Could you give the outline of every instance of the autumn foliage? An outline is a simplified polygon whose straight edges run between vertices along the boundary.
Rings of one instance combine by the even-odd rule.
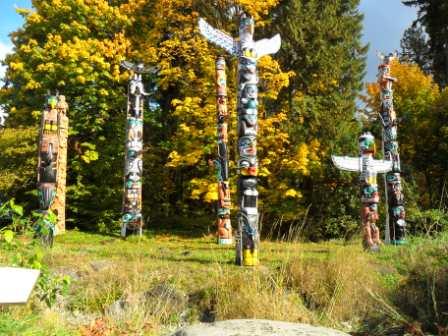
[[[214,66],[216,56],[223,53],[199,36],[197,25],[200,16],[233,35],[237,35],[237,26],[230,5],[245,9],[256,19],[256,38],[269,37],[279,32],[284,38],[284,49],[277,55],[263,57],[258,64],[260,81],[259,106],[260,209],[267,227],[275,220],[280,219],[286,223],[303,223],[315,237],[325,236],[325,221],[343,216],[357,216],[356,196],[350,182],[353,177],[336,172],[328,160],[333,151],[340,153],[354,148],[358,125],[352,122],[356,96],[361,86],[365,48],[360,44],[361,16],[357,10],[358,1],[337,1],[326,4],[315,0],[299,5],[301,1],[219,1],[215,4],[200,0],[116,1],[96,0],[33,0],[33,9],[19,9],[25,20],[23,27],[11,35],[15,49],[7,58],[6,86],[0,91],[0,103],[5,104],[11,113],[9,128],[37,127],[45,95],[48,90],[58,90],[67,96],[70,106],[70,132],[68,190],[68,215],[74,226],[96,229],[114,229],[120,215],[127,79],[130,75],[118,66],[122,60],[139,60],[157,68],[157,75],[145,75],[144,82],[151,95],[145,113],[144,186],[144,211],[150,224],[171,216],[209,216],[212,224],[217,191],[215,173],[209,162],[216,154]],[[235,144],[236,138],[236,62],[227,55],[229,106],[231,114],[229,129],[230,167],[233,198],[236,190]],[[295,42],[300,48],[300,58],[290,58]],[[24,193],[33,189],[30,185],[25,185]],[[295,19],[296,14],[303,18],[303,23]]]

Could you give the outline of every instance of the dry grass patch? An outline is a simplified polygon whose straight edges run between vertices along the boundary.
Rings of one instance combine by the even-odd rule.
[[[298,257],[288,263],[286,270],[289,287],[300,294],[309,309],[318,312],[320,320],[327,320],[332,324],[341,321],[350,321],[362,318],[376,309],[377,302],[369,293],[375,293],[381,296],[383,291],[380,283],[373,256],[362,252],[357,247],[352,246],[348,247],[342,247],[329,251],[324,259],[319,259]]]

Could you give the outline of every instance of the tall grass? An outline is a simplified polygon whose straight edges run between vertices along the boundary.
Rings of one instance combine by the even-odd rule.
[[[445,335],[440,330],[447,326],[448,263],[446,238],[417,240],[402,248],[385,247],[380,254],[369,254],[362,251],[359,242],[292,243],[278,242],[262,242],[261,267],[244,268],[233,266],[233,249],[216,246],[214,237],[186,238],[165,235],[141,240],[127,240],[70,232],[64,237],[59,237],[54,249],[48,252],[46,263],[55,271],[74,275],[69,296],[59,298],[58,304],[50,309],[38,304],[36,297],[25,308],[8,308],[0,312],[0,327],[10,331],[15,328],[25,335],[32,330],[44,330],[49,336],[57,332],[87,336],[98,335],[155,335],[168,334],[179,326],[199,321],[210,321],[237,318],[258,318],[318,324],[353,332],[363,330],[365,335],[423,335],[422,330]],[[12,321],[37,321],[38,328],[26,322],[18,324]]]

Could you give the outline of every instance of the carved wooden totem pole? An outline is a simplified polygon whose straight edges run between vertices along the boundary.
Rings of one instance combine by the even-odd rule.
[[[226,65],[224,57],[218,57],[216,64],[216,87],[217,109],[217,130],[218,152],[218,157],[215,162],[217,171],[218,187],[218,211],[217,226],[218,244],[223,245],[232,244],[232,231],[230,215],[231,203],[229,180],[228,144],[228,125],[229,115],[227,107]]]
[[[390,70],[391,61],[396,57],[392,54],[385,56],[380,54],[379,57],[383,63],[379,65],[378,81],[380,88],[380,98],[381,102],[380,109],[380,117],[383,127],[384,157],[390,157],[393,163],[393,167],[391,171],[386,174],[387,204],[388,202],[388,223],[386,223],[386,242],[390,239],[391,244],[402,245],[405,241],[406,225],[404,203],[404,197],[401,182],[401,172],[399,152],[397,137],[397,122],[396,115],[393,104],[393,91],[392,86],[397,78],[391,77]]]
[[[61,233],[65,231],[65,205],[66,183],[67,155],[68,121],[67,113],[68,111],[68,105],[63,95],[49,96],[47,103],[43,113],[40,131],[39,142],[38,173],[38,194],[40,206],[40,211],[45,215],[50,209],[57,217],[57,221],[56,226],[50,228],[54,235]]]
[[[232,55],[238,57],[238,100],[237,104],[238,120],[238,150],[239,154],[238,167],[239,172],[238,189],[238,201],[239,205],[238,222],[238,231],[236,237],[236,261],[237,265],[253,266],[258,264],[259,234],[258,222],[259,218],[257,201],[258,197],[257,184],[257,178],[258,162],[256,154],[257,128],[257,95],[258,91],[257,87],[258,81],[256,65],[259,58],[265,55],[276,53],[280,49],[281,40],[278,34],[270,39],[265,39],[255,42],[253,38],[254,32],[254,20],[242,12],[240,19],[239,32],[239,39],[234,39],[230,36],[214,28],[201,18],[199,22],[199,28],[202,35],[211,42],[224,49]]]
[[[9,114],[6,112],[4,107],[2,106],[0,106],[0,129],[4,128],[5,127],[5,123],[7,118]]]
[[[124,189],[122,215],[122,226],[121,235],[124,237],[133,234],[141,235],[143,226],[142,209],[142,173],[143,143],[143,119],[144,97],[148,95],[145,91],[142,80],[142,74],[149,71],[142,63],[134,64],[123,60],[122,66],[132,72],[132,76],[129,83],[128,90],[127,118],[124,179]]]
[[[379,234],[379,230],[376,225],[378,218],[378,210],[379,196],[377,182],[377,173],[386,173],[392,170],[392,161],[388,160],[377,160],[373,158],[375,151],[375,139],[371,133],[367,132],[362,134],[359,138],[360,157],[332,156],[332,159],[336,167],[342,170],[356,172],[360,172],[360,181],[361,201],[362,205],[361,210],[361,214],[363,230],[363,243],[365,248],[373,251],[377,251],[381,242]]]

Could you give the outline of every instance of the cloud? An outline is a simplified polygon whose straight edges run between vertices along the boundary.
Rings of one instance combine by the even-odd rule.
[[[7,54],[12,52],[12,50],[13,46],[11,44],[0,41],[0,61],[3,61]],[[2,78],[3,79],[5,73],[6,67],[0,65],[0,82]]]

